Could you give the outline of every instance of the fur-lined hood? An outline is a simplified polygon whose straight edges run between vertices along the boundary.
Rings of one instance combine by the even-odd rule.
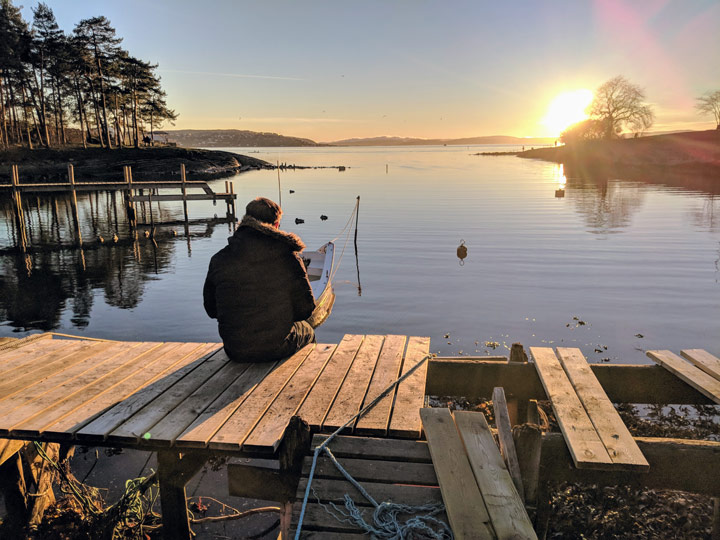
[[[240,232],[243,227],[250,228],[278,241],[286,243],[293,251],[300,252],[306,247],[300,238],[296,234],[287,232],[277,229],[270,224],[264,223],[249,215],[244,215],[238,226],[238,230],[236,234]],[[228,239],[229,244],[233,242],[234,236]]]

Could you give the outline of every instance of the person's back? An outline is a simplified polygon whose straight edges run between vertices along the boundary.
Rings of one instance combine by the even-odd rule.
[[[312,314],[315,304],[305,268],[298,254],[305,246],[297,235],[278,230],[281,211],[277,205],[267,199],[259,198],[248,204],[247,211],[234,235],[229,240],[227,246],[214,255],[211,260],[204,288],[204,304],[208,315],[218,320],[219,332],[223,340],[227,354],[235,361],[257,361],[274,360],[291,354],[314,339],[314,332],[305,320]]]

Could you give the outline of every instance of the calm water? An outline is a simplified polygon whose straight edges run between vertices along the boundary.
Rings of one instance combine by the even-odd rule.
[[[332,318],[317,331],[320,341],[336,342],[346,333],[392,333],[431,336],[431,350],[444,354],[506,353],[510,344],[579,346],[591,361],[645,363],[644,349],[705,348],[720,355],[720,197],[707,191],[657,183],[565,176],[558,165],[512,157],[484,157],[470,154],[498,147],[404,147],[386,148],[230,149],[271,161],[310,166],[345,165],[348,170],[314,169],[281,171],[284,218],[282,228],[299,234],[311,249],[340,234],[354,206],[356,196],[361,196],[358,244],[362,296],[358,295],[356,267],[351,238],[335,279],[337,298]],[[71,247],[74,232],[66,198],[26,197],[31,245],[67,246],[35,254],[27,260],[14,254],[0,254],[0,336],[21,336],[40,329],[112,339],[217,341],[216,326],[202,310],[201,289],[210,256],[224,245],[232,230],[229,224],[191,225],[188,239],[182,226],[162,228],[156,247],[143,237],[136,245],[102,246],[82,252]],[[108,193],[80,197],[81,231],[84,239],[128,237],[118,193],[116,209]],[[278,199],[277,171],[255,171],[234,177],[239,208],[256,195]],[[14,232],[8,201],[0,205],[0,249],[13,245]],[[190,202],[191,219],[224,215],[224,204]],[[153,207],[154,220],[182,219],[181,204],[165,203]],[[455,252],[462,239],[469,251],[462,267]],[[566,181],[564,197],[556,198],[556,190]],[[337,256],[341,253],[345,237],[338,239]],[[213,186],[223,192],[223,180]]]

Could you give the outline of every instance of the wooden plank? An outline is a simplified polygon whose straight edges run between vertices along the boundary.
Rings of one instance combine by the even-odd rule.
[[[531,352],[534,358],[538,374],[547,394],[551,401],[553,409],[576,466],[580,468],[601,468],[606,469],[612,466],[612,460],[581,403],[564,370],[551,348],[539,347],[530,347]]]
[[[160,356],[153,362],[113,387],[111,391],[103,393],[84,404],[82,408],[77,410],[46,427],[44,433],[55,438],[72,438],[76,432],[98,416],[171,371],[179,369],[200,357],[219,349],[222,345],[215,343],[176,343],[177,348],[171,348],[168,343],[162,350]]]
[[[402,439],[393,439],[349,436],[337,435],[328,446],[336,457],[362,457],[367,459],[390,460],[431,463],[431,458],[426,441],[417,441]],[[323,434],[315,434],[312,440],[312,447],[315,448],[324,442],[328,436]]]
[[[359,412],[379,354],[384,340],[384,336],[368,335],[364,339],[329,411],[321,427],[325,431],[333,432],[343,425]],[[350,432],[352,425],[345,429]]]
[[[424,486],[405,484],[396,484],[372,482],[364,482],[361,486],[378,502],[387,502],[417,506],[433,503],[442,503],[442,496],[438,486]],[[349,494],[357,506],[370,506],[371,504],[355,487],[346,480],[317,478],[313,478],[312,486],[315,496],[311,498],[315,503],[318,497],[324,503],[331,502],[342,505],[344,501],[344,495]],[[300,479],[297,493],[303,495],[307,485],[308,477]]]
[[[306,346],[292,356],[281,363],[262,380],[253,390],[240,407],[236,410],[219,430],[213,435],[208,444],[210,448],[240,450],[243,442],[274,400],[314,348],[314,343]]]
[[[424,405],[426,380],[428,365],[428,359],[424,364],[398,385],[388,433],[391,437],[412,438],[416,439],[420,437],[422,426],[419,411]],[[429,355],[430,337],[409,337],[408,344],[401,375],[404,375],[426,356]]]
[[[97,369],[74,379],[68,383],[46,394],[43,398],[49,405],[45,409],[39,410],[32,416],[28,416],[20,423],[13,425],[11,429],[12,434],[17,437],[35,437],[44,431],[45,427],[81,408],[81,414],[88,414],[87,403],[108,391],[138,370],[142,370],[151,365],[163,352],[167,346],[171,350],[177,348],[175,344],[166,345],[159,343],[136,347],[115,356],[113,362],[105,362]]]
[[[376,460],[346,458],[342,460],[342,465],[349,474],[359,482],[370,482],[394,484],[404,484],[434,486],[438,486],[438,479],[432,463],[414,463],[398,461]],[[345,478],[330,459],[322,454],[318,458],[315,471],[314,478],[343,479]],[[302,476],[308,476],[313,458],[308,456],[303,462],[302,469]]]
[[[501,454],[504,459],[509,474],[522,501],[525,501],[524,488],[520,468],[514,444],[512,433],[512,426],[510,420],[506,401],[504,391],[502,387],[496,387],[493,392],[492,400]]]
[[[497,539],[536,539],[537,537],[528,516],[521,498],[515,487],[496,445],[492,434],[483,413],[479,412],[455,411],[455,421],[466,450],[469,461],[488,511]]]
[[[65,340],[35,340],[21,347],[9,348],[0,352],[0,376],[4,379],[11,373],[21,367],[27,366],[33,363],[37,358],[46,356],[60,349],[70,346],[72,342]]]
[[[533,399],[548,400],[534,363],[520,364],[509,364],[497,362],[466,362],[462,360],[442,361],[431,359],[428,367],[426,393],[430,395],[445,395],[464,396],[468,398],[489,398],[494,387],[500,386],[520,400]],[[711,400],[658,365],[591,364],[591,369],[600,382],[611,401],[615,403],[699,404],[712,404]]]
[[[718,404],[720,404],[720,381],[693,365],[668,350],[658,350],[654,351],[647,351],[647,355],[657,363],[694,388]]]
[[[239,377],[207,408],[197,418],[181,435],[176,438],[175,445],[179,447],[205,448],[213,436],[241,405],[257,386],[275,366],[275,361],[266,363],[250,363],[248,369]]]
[[[686,349],[681,351],[681,355],[701,370],[718,380],[720,380],[720,359],[702,349]]]
[[[221,348],[193,361],[185,366],[170,373],[142,389],[116,405],[76,432],[76,439],[89,443],[105,441],[110,433],[123,422],[164,392],[179,380],[191,373],[200,366],[208,362],[217,370],[229,360]]]
[[[343,538],[345,534],[350,534],[355,535],[362,532],[360,528],[338,514],[338,518],[333,517],[325,507],[319,504],[315,504],[311,501],[306,508],[303,521],[301,537],[304,540],[309,539],[330,538],[334,540],[339,540]],[[299,520],[300,508],[300,502],[293,505],[292,523],[296,524]],[[372,510],[368,508],[360,508],[359,510],[366,522],[372,522]],[[368,539],[368,534],[363,534],[358,537]],[[290,538],[294,538],[294,532]],[[318,536],[321,532],[324,536]]]
[[[440,487],[451,527],[455,538],[459,540],[468,539],[494,539],[490,518],[476,481],[461,439],[449,409],[421,408],[420,414]]]
[[[186,428],[194,422],[201,413],[239,377],[248,369],[249,364],[233,362],[228,362],[184,400],[171,410],[159,421],[152,428],[152,440],[169,445],[173,444],[177,437],[184,432]]]
[[[649,465],[613,405],[608,399],[599,382],[592,372],[580,349],[557,347],[557,353],[563,367],[608,453],[613,462],[619,467],[629,470],[649,470]]]
[[[2,413],[0,417],[0,433],[7,434],[9,427],[20,420],[14,416],[12,422],[10,416],[14,410],[34,402],[45,403],[45,401],[40,401],[46,393],[50,393],[65,384],[70,384],[76,378],[93,371],[106,362],[110,361],[114,356],[127,352],[129,348],[135,348],[143,345],[137,342],[124,344],[114,343],[93,342],[95,345],[84,347],[76,354],[81,360],[70,367],[54,374],[31,385],[17,390],[0,401],[0,409]]]
[[[363,335],[345,335],[336,349],[331,358],[299,410],[298,415],[310,425],[311,429],[315,430],[320,428],[341,386],[363,340]]]
[[[336,345],[318,344],[310,353],[267,410],[242,445],[244,451],[269,451],[276,452],[291,418],[297,411],[335,350]]]
[[[123,422],[108,435],[108,442],[137,443],[142,439],[151,442],[163,441],[154,436],[153,429],[155,425],[217,372],[230,361],[222,350],[217,353],[201,364],[190,373],[178,380],[168,388]],[[157,443],[164,445],[165,441]]]
[[[49,354],[37,358],[30,364],[26,364],[11,372],[3,375],[0,385],[0,395],[2,400],[31,387],[41,381],[49,379],[52,375],[57,374],[62,378],[62,372],[68,370],[73,366],[92,356],[110,348],[114,344],[109,342],[74,342]]]
[[[381,394],[391,384],[398,379],[405,347],[406,336],[388,335],[385,339],[363,405],[363,409]],[[356,421],[355,433],[359,435],[386,435],[392,410],[396,389],[393,389],[369,411],[361,418]]]

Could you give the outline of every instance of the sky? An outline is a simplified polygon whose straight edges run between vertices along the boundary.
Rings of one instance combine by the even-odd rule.
[[[477,0],[248,0],[138,0],[108,1],[46,0],[62,29],[69,33],[79,20],[99,15],[108,17],[130,54],[158,64],[169,107],[180,113],[173,129],[245,129],[307,138],[324,142],[356,137],[390,136],[432,138],[456,138],[491,135],[558,137],[558,118],[547,118],[549,104],[561,93],[594,89],[617,74],[642,87],[657,116],[653,131],[715,128],[713,121],[694,110],[696,96],[720,88],[720,4],[719,0],[514,0],[510,2]],[[29,22],[37,2],[14,0]]]

